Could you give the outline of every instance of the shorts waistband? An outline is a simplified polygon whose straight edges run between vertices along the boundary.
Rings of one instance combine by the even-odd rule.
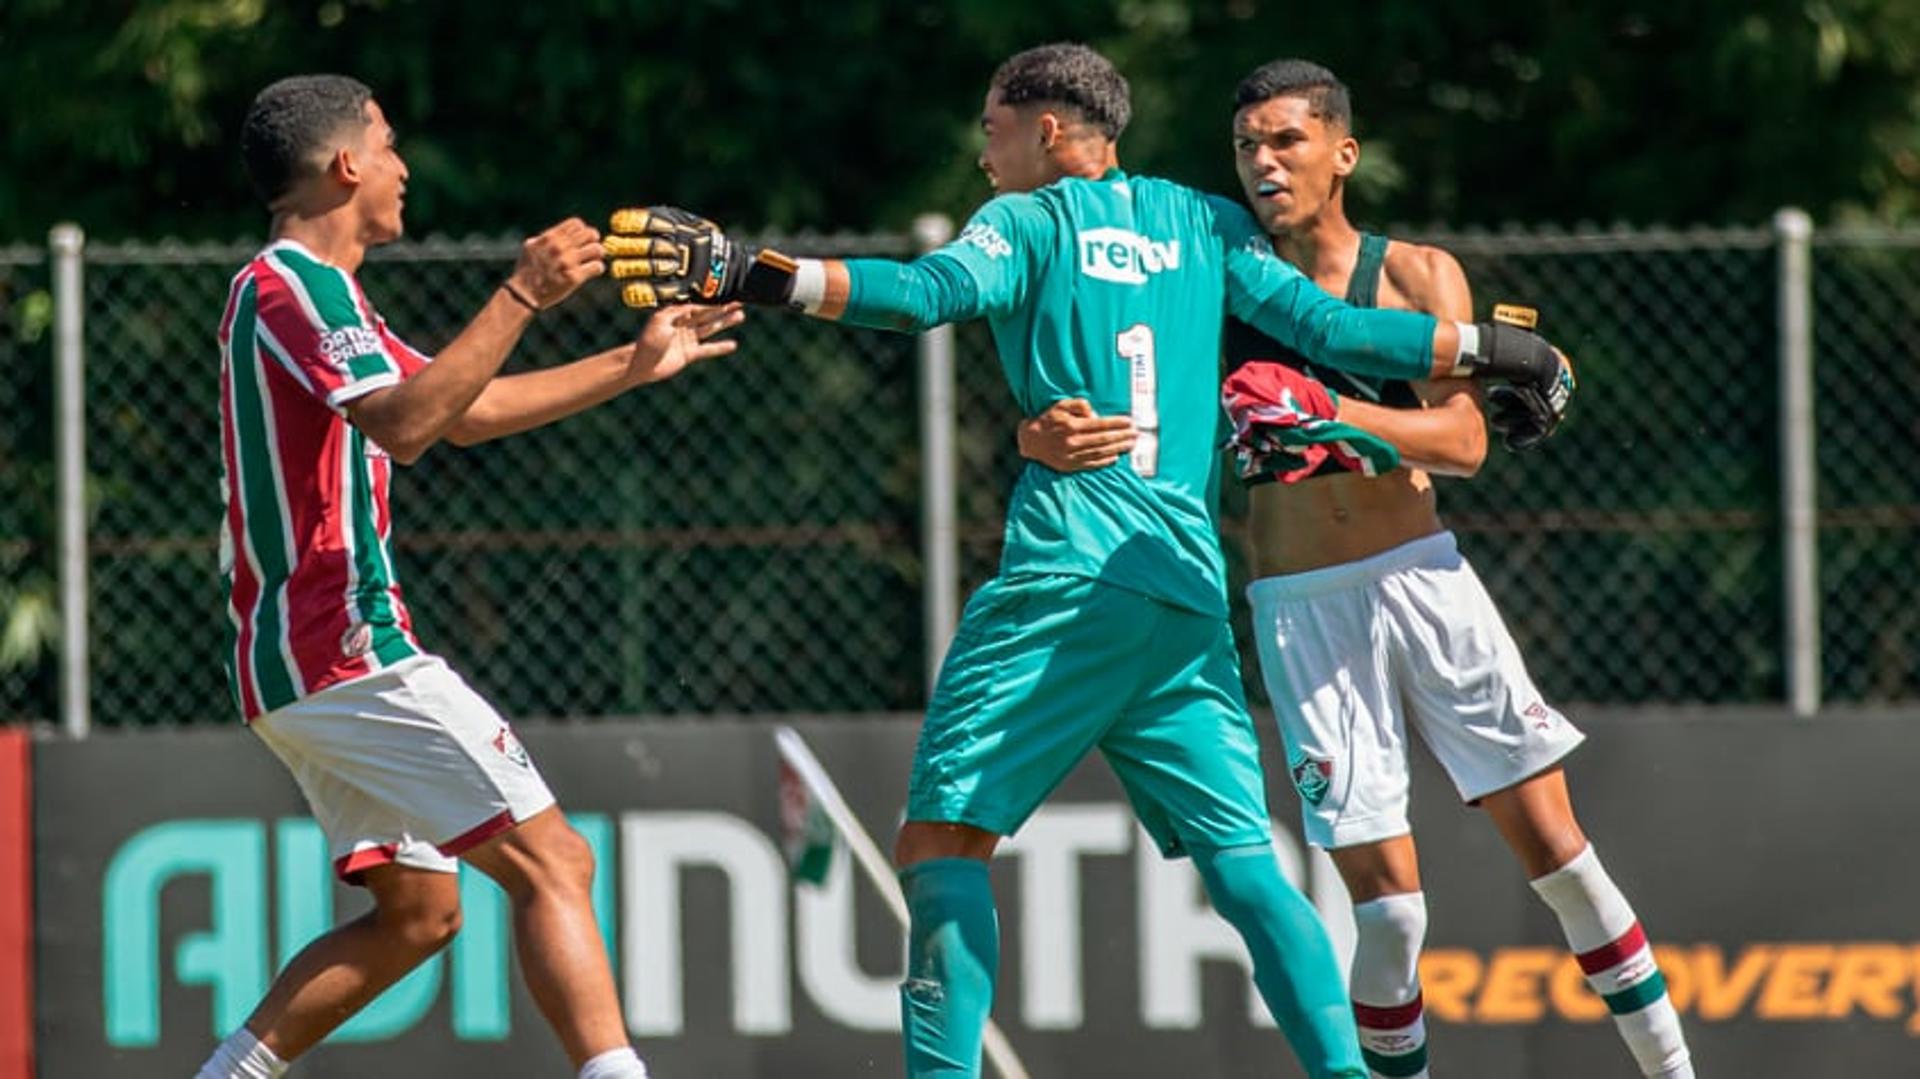
[[[1248,601],[1256,603],[1264,600],[1305,598],[1356,588],[1405,569],[1459,560],[1455,535],[1447,529],[1407,542],[1366,558],[1296,573],[1259,578],[1247,586]]]

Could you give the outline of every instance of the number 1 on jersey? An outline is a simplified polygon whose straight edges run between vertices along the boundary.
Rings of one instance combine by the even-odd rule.
[[[1131,402],[1130,417],[1136,429],[1137,440],[1130,456],[1132,469],[1143,478],[1157,475],[1159,425],[1157,407],[1157,373],[1154,337],[1151,327],[1143,323],[1136,323],[1117,335],[1117,351],[1130,368]]]

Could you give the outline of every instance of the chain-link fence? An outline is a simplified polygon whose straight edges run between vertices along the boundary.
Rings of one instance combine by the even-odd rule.
[[[1545,331],[1573,355],[1581,381],[1574,417],[1541,453],[1516,457],[1496,448],[1473,482],[1439,481],[1440,506],[1496,597],[1546,693],[1565,699],[1629,703],[1781,700],[1783,693],[1777,454],[1779,420],[1774,241],[1766,231],[1724,231],[1706,235],[1647,233],[1588,239],[1544,233],[1523,237],[1439,237],[1435,240],[1460,255],[1481,312],[1508,298],[1540,307]]]
[[[421,635],[510,714],[578,717],[646,713],[900,710],[916,708],[925,693],[916,339],[762,312],[740,330],[741,354],[543,430],[468,450],[436,449],[394,485],[398,567]],[[1779,701],[1784,695],[1776,239],[1768,230],[1433,237],[1463,258],[1481,311],[1500,300],[1535,303],[1583,376],[1575,416],[1544,452],[1516,458],[1497,450],[1473,482],[1441,481],[1441,505],[1555,699],[1614,703]],[[229,279],[250,248],[95,245],[86,259],[87,437],[91,494],[92,707],[99,724],[222,722],[232,713],[221,678],[222,596],[212,542],[219,511],[215,328]],[[1920,233],[1829,234],[1814,246],[1825,692],[1830,701],[1920,698],[1920,613],[1903,575],[1920,563],[1920,485],[1911,469],[1920,405]],[[0,718],[52,718],[50,385],[43,256],[0,253],[1,464],[0,563],[8,574],[0,668]],[[966,589],[986,579],[997,560],[1003,501],[1017,468],[1011,404],[983,324],[956,333],[959,562]],[[361,277],[395,330],[428,351],[449,341],[509,267],[513,244],[404,244],[378,252]],[[622,340],[639,322],[598,286],[536,323],[511,366],[546,366]],[[793,245],[811,254],[908,254],[906,237],[804,238]],[[1246,561],[1239,492],[1228,493],[1227,547],[1241,584]]]
[[[57,629],[54,569],[51,554],[53,531],[53,476],[50,341],[52,299],[47,287],[45,250],[5,246],[0,249],[0,722],[50,717],[56,709],[53,652]]]
[[[1816,368],[1823,652],[1826,692],[1831,699],[1877,701],[1920,698],[1920,477],[1920,231],[1847,230],[1816,236],[1813,252],[1814,307],[1820,351]]]

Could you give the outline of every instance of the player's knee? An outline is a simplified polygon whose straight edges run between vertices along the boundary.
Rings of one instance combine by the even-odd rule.
[[[1428,923],[1428,916],[1423,891],[1386,895],[1355,906],[1356,933],[1392,944],[1398,950],[1417,951],[1423,943]]]
[[[1417,965],[1429,921],[1423,892],[1408,892],[1382,896],[1353,906],[1357,940],[1350,979],[1353,999],[1378,1004],[1400,1004],[1408,997],[1417,983]]]
[[[572,826],[562,825],[543,837],[535,864],[536,885],[545,890],[584,895],[589,894],[597,863],[591,845]]]
[[[903,870],[925,861],[948,858],[969,858],[983,860],[990,859],[1000,838],[996,834],[966,825],[941,822],[907,821],[901,828],[896,838],[894,857],[896,868]]]
[[[1260,845],[1219,850],[1194,850],[1193,858],[1214,908],[1236,926],[1244,919],[1305,901],[1296,888],[1285,880],[1271,846]]]
[[[478,864],[508,895],[515,904],[525,904],[539,897],[559,896],[569,900],[585,901],[590,895],[596,860],[591,845],[558,814],[537,817],[508,834],[497,851],[489,852]]]
[[[438,952],[452,942],[463,926],[463,912],[457,904],[448,908],[432,912],[414,923],[409,943],[424,954],[430,955]]]
[[[456,894],[451,900],[441,897],[417,897],[411,901],[390,905],[380,910],[380,922],[399,948],[423,958],[437,953],[452,941],[462,927],[463,913]]]

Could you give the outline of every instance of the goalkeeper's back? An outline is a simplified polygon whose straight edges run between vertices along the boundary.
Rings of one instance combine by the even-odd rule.
[[[1129,176],[1115,168],[1098,179],[1065,178],[1029,193],[1002,196],[981,207],[955,244],[942,251],[960,260],[979,289],[1013,396],[1028,416],[1068,396],[1086,398],[1098,414],[1130,414],[1141,435],[1133,453],[1111,468],[1068,475],[1029,463],[1010,503],[1002,572],[1061,572],[1094,577],[1206,613],[1225,615],[1224,569],[1213,514],[1218,477],[1219,362],[1227,254],[1260,234],[1250,215],[1237,205],[1164,180]]]

